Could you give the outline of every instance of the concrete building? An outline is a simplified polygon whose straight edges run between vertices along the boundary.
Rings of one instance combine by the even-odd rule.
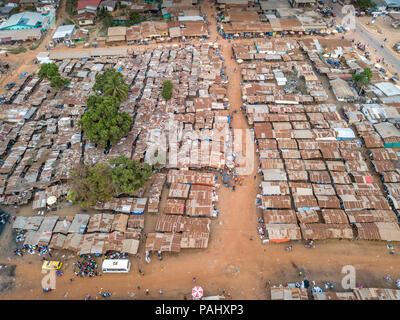
[[[43,15],[39,13],[35,12],[20,12],[22,13],[15,14],[9,17],[9,19],[1,24],[0,25],[0,30],[14,30],[31,29],[40,28],[45,30],[53,19],[53,15]]]

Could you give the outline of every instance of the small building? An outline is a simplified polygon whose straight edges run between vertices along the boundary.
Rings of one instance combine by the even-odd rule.
[[[35,12],[21,12],[10,16],[8,20],[0,24],[0,30],[20,30],[25,29],[23,30],[32,29],[41,29],[46,30],[51,21],[53,17],[50,15],[43,15],[39,13]]]
[[[105,0],[107,1],[102,1],[99,6],[100,9],[104,8],[108,11],[111,12],[115,10],[117,3],[116,1],[110,0]]]
[[[10,14],[13,9],[13,7],[9,6],[3,6],[5,7],[0,7],[0,21],[6,21],[10,15]]]
[[[37,11],[43,14],[49,14],[52,10],[56,10],[56,8],[54,4],[50,3],[37,3],[36,2],[35,7]]]
[[[352,102],[358,98],[358,96],[354,88],[350,87],[350,86],[347,81],[343,80],[338,77],[330,81],[330,84],[333,92],[337,100],[340,101]]]
[[[75,31],[75,25],[62,25],[64,26],[59,26],[53,36],[53,39],[58,42],[61,41],[62,41],[66,38],[73,35]]]
[[[0,30],[0,43],[8,43],[12,41],[19,41],[24,42],[31,41],[35,41],[41,38],[42,34],[42,30],[40,29],[30,29],[28,30]]]
[[[400,12],[389,12],[388,15],[392,20],[392,25],[395,29],[396,28],[400,25]]]
[[[91,25],[95,24],[96,18],[96,14],[91,12],[83,12],[81,13],[76,15],[75,20],[78,22],[79,26],[84,26]]]
[[[316,2],[316,0],[289,0],[291,5],[295,8],[300,7],[312,7]]]
[[[120,27],[112,27],[108,28],[107,41],[108,42],[114,42],[125,41],[126,39],[126,32],[127,28],[123,26],[118,26]]]
[[[78,0],[77,11],[78,14],[80,14],[85,12],[89,12],[95,14],[96,14],[98,8],[101,1],[102,0]]]

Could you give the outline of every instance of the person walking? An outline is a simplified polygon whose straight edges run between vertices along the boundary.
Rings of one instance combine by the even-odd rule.
[[[193,281],[195,284],[196,280],[196,277],[193,277],[192,279],[192,283]]]
[[[160,295],[164,294],[163,293],[162,289],[159,290]]]
[[[146,293],[145,293],[147,297],[149,294],[149,289],[146,289]]]

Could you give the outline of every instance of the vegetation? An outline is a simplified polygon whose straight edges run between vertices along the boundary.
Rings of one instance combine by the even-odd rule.
[[[371,0],[357,0],[357,3],[358,7],[362,9],[375,7],[377,5]]]
[[[65,25],[74,25],[75,23],[73,21],[68,18],[67,17],[64,21]]]
[[[129,159],[124,156],[120,156],[119,158],[114,159],[109,162],[113,167],[111,170],[111,174],[114,186],[114,191],[117,195],[122,194],[127,194],[132,195],[138,190],[143,187],[146,181],[152,174],[152,170],[150,166],[146,163],[141,163],[138,161]]]
[[[70,80],[69,79],[61,78],[60,74],[49,79],[51,87],[53,87],[57,89],[59,89],[69,84],[70,82]]]
[[[9,49],[8,52],[12,54],[17,54],[26,52],[28,50],[24,47],[20,47],[13,49]]]
[[[43,64],[42,64],[38,74],[40,78],[46,78],[51,81],[50,82],[51,86],[57,88],[55,89],[59,89],[66,85],[70,84],[70,80],[61,78],[61,76],[58,71],[58,66],[54,63],[45,63]]]
[[[78,0],[67,0],[66,3],[66,10],[68,14],[72,16],[76,15],[76,10],[78,2]]]
[[[28,6],[24,8],[24,11],[36,12],[37,11],[35,6]]]
[[[97,15],[99,20],[102,21],[103,26],[107,28],[113,26],[113,18],[106,8],[104,7],[102,7],[98,12],[98,14]]]
[[[372,72],[370,68],[364,68],[364,70],[362,72],[354,74],[351,80],[357,84],[359,88],[362,88],[370,83],[372,76]]]
[[[16,14],[20,12],[20,6],[16,6],[18,7],[15,7],[11,10],[10,15]]]
[[[113,69],[108,69],[102,74],[97,75],[95,84],[93,88],[94,90],[99,91],[106,96],[112,96],[116,98],[121,102],[126,100],[129,90],[129,86],[125,82],[121,73],[116,71]]]
[[[128,133],[132,124],[132,119],[127,112],[119,112],[119,108],[120,102],[117,98],[112,96],[108,97],[104,97],[97,95],[92,95],[88,97],[87,104],[88,110],[83,115],[79,123],[89,140],[99,144],[104,148],[108,148]]]
[[[86,207],[95,205],[99,201],[109,201],[113,196],[117,196],[121,194],[127,194],[132,195],[144,185],[146,181],[152,174],[151,168],[148,164],[126,158],[125,156],[120,156],[119,158],[113,159],[108,163],[100,163],[93,165],[86,165],[81,163],[75,168],[71,170],[69,182],[71,189],[68,195],[68,200],[78,203],[82,206]]]
[[[75,169],[71,170],[69,183],[71,188],[67,199],[73,202],[77,202],[82,206],[86,207],[95,205],[99,201],[106,201],[111,199],[113,195],[113,190],[112,179],[109,165],[105,163],[98,163],[98,164],[91,166],[83,164],[79,164]]]
[[[139,14],[140,13],[135,12],[131,12],[129,16],[129,18],[127,22],[127,26],[131,26],[137,24],[138,24],[143,20]]]
[[[169,80],[167,80],[163,82],[162,92],[162,96],[167,100],[171,99],[172,95],[173,85],[171,81]]]

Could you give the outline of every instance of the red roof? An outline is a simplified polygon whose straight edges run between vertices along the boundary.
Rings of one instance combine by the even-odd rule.
[[[92,6],[96,6],[96,7],[100,5],[101,0],[79,0],[78,3],[77,10],[82,10],[86,8],[86,7],[90,5]]]

